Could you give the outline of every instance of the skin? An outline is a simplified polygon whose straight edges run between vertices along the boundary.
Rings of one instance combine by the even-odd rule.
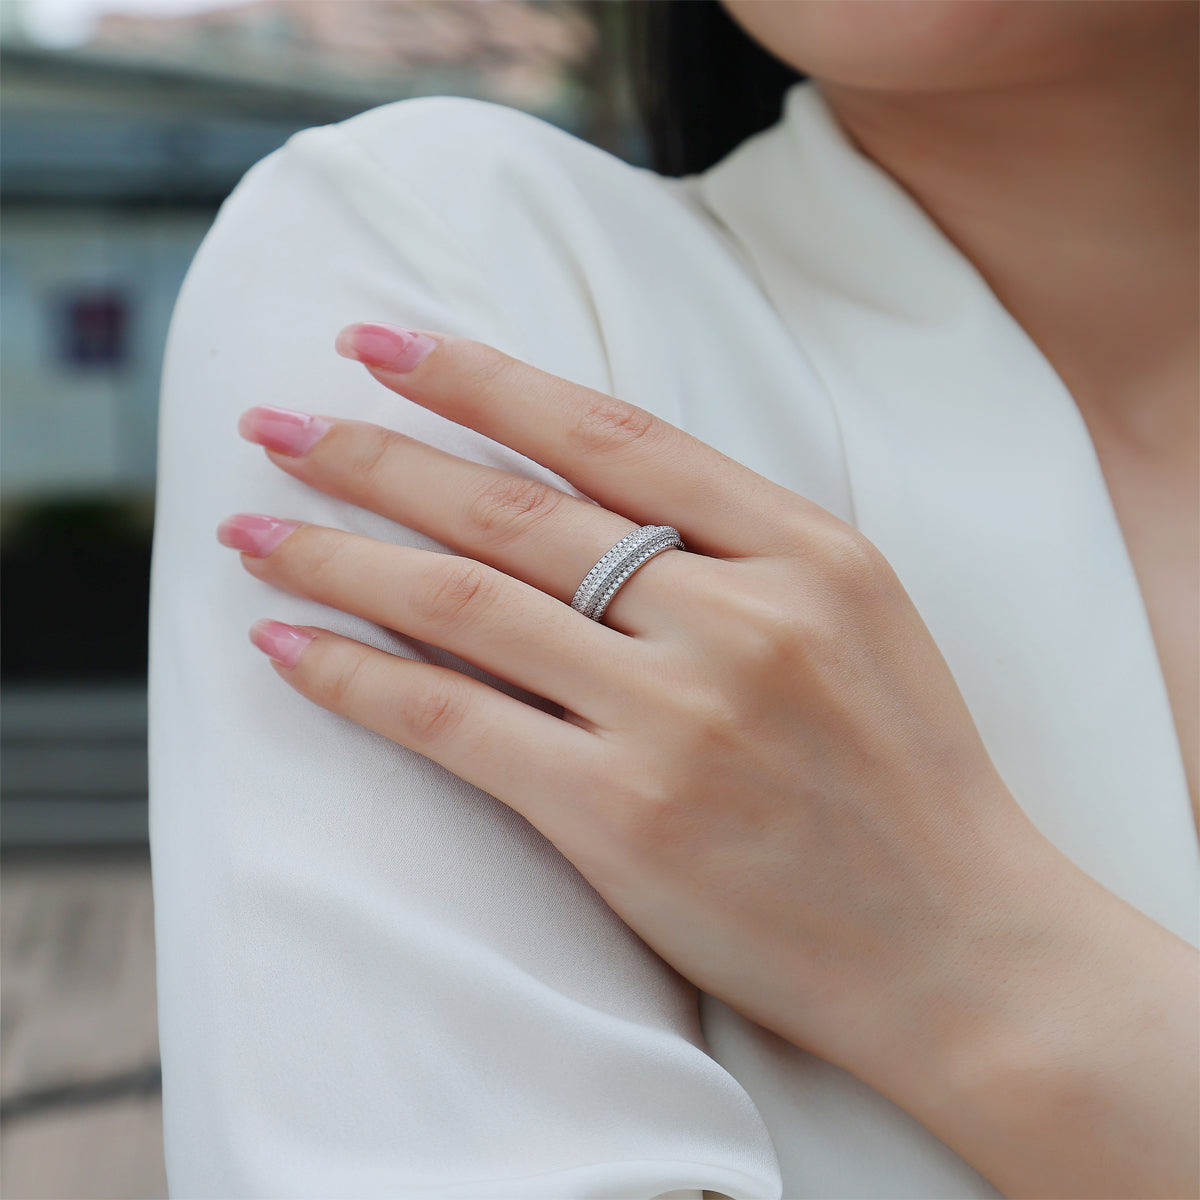
[[[540,461],[598,502],[592,505],[365,423],[252,408],[239,427],[278,468],[319,489],[429,534],[456,553],[437,554],[277,518],[231,517],[218,534],[257,578],[444,648],[561,706],[561,719],[450,670],[393,656],[322,629],[258,622],[251,634],[282,678],[304,696],[440,763],[515,808],[550,838],[632,928],[683,975],[781,1036],[850,1070],[905,1108],[1010,1196],[1195,1196],[1198,1192],[1198,954],[1080,871],[1035,830],[994,769],[940,653],[886,561],[855,529],[637,408],[542,372],[465,338],[353,326],[337,344],[389,389]],[[974,262],[1065,378],[1093,434],[1146,596],[1184,746],[1195,703],[1195,538],[1195,272],[1195,177],[1195,65],[1181,66],[1181,41],[1194,61],[1195,11],[1191,4],[908,3],[728,3],[735,20],[819,80],[854,139],[912,192]],[[633,526],[672,523],[689,547],[653,558],[620,590],[600,625],[568,607],[575,587],[594,561]],[[1191,114],[1171,95],[1190,80]]]
[[[793,0],[722,0],[727,13],[773,54],[816,80],[844,128],[861,149],[906,187],[973,263],[1048,358],[1070,390],[1093,439],[1145,600],[1173,710],[1198,829],[1200,825],[1200,378],[1196,331],[1200,323],[1197,157],[1200,117],[1197,64],[1199,7],[1188,0]]]
[[[1175,720],[1195,820],[1200,827],[1200,397],[1198,239],[1198,6],[1188,0],[1037,0],[858,0],[854,2],[722,0],[732,18],[773,54],[816,80],[842,126],[863,152],[899,180],[971,261],[1053,365],[1073,396],[1094,444],[1142,591]],[[1197,1154],[1189,1141],[1176,1142],[1175,1174],[1152,1182],[1127,1176],[1124,1191],[1090,1171],[1085,1157],[1096,1148],[1084,1121],[1067,1119],[1037,1088],[1029,1088],[1024,1119],[997,1087],[977,1110],[995,1122],[990,1135],[1030,1150],[1030,1133],[1045,1155],[1070,1146],[1055,1188],[1040,1182],[1041,1162],[1026,1176],[1011,1154],[995,1156],[991,1178],[1015,1194],[1067,1195],[1094,1179],[1095,1195],[1199,1195]],[[1196,1056],[1186,1040],[1147,1111],[1198,1125]],[[1191,975],[1163,973],[1153,985],[1190,1015],[1192,1033],[1200,1019]],[[1136,1136],[1138,1117],[1121,1111],[1115,1077],[1107,1096],[1115,1139]],[[1148,1060],[1133,1068],[1145,1075],[1163,1064]]]
[[[429,534],[456,554],[425,551],[271,516],[235,515],[217,530],[255,578],[443,648],[562,707],[561,719],[455,671],[394,656],[323,629],[259,621],[250,634],[288,684],[313,701],[428,757],[511,806],[545,834],[636,932],[683,976],[777,1034],[851,1071],[909,1111],[1007,1193],[1034,1196],[1187,1196],[1195,1189],[1196,951],[1081,873],[1032,826],[996,772],[943,658],[884,557],[851,526],[648,413],[459,337],[354,325],[338,341],[388,387],[549,467],[598,503],[450,455],[373,424],[256,407],[238,425],[282,469],[315,488]],[[599,624],[569,607],[576,585],[600,555],[639,523],[674,524],[689,547],[652,558],[619,591]],[[413,365],[417,336],[430,352]]]

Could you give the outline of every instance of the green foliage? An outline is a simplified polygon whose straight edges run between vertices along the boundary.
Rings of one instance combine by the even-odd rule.
[[[55,547],[90,545],[145,544],[152,537],[154,504],[152,496],[141,494],[94,494],[61,495],[32,499],[6,500],[3,505],[0,533],[4,550],[28,549],[36,546]]]

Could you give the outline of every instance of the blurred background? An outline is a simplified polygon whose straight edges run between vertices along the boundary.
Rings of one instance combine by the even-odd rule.
[[[646,162],[620,50],[623,0],[0,0],[0,566],[3,587],[0,674],[0,1194],[9,1200],[165,1197],[154,983],[153,914],[147,837],[146,694],[148,582],[154,506],[158,390],[165,337],[178,287],[222,200],[250,166],[298,131],[408,96],[462,94],[524,109],[641,166]]]

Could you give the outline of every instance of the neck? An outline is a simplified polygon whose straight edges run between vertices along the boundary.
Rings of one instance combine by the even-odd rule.
[[[1122,64],[1124,76],[967,92],[894,95],[822,83],[822,90],[851,139],[907,189],[971,261],[1059,372],[1082,409],[1139,441],[1163,445],[1197,429],[1197,327],[1200,321],[1197,154],[1198,104],[1195,47],[1184,44],[1174,63]]]

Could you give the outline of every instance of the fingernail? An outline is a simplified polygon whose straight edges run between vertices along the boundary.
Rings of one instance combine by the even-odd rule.
[[[328,419],[276,406],[255,406],[243,412],[238,421],[238,433],[248,440],[289,456],[299,456],[307,453],[333,424]]]
[[[399,373],[411,372],[438,344],[437,340],[424,334],[411,331],[398,326],[376,323],[357,323],[343,328],[337,336],[335,347],[338,353],[367,365]]]
[[[299,527],[299,523],[258,514],[237,514],[219,523],[217,537],[221,544],[260,557],[268,555],[291,533]]]
[[[314,639],[314,635],[285,623],[269,619],[261,619],[253,624],[250,630],[250,640],[256,647],[286,668],[291,668],[295,666],[304,650]]]

